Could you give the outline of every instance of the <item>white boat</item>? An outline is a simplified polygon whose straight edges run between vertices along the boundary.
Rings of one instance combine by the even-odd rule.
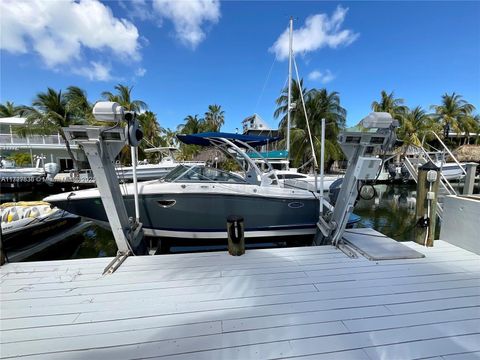
[[[36,167],[17,167],[14,161],[1,159],[0,162],[0,182],[32,182],[43,181],[46,176],[45,168],[41,162],[41,159],[37,159]]]
[[[174,147],[157,147],[155,148],[146,149],[145,152],[150,153],[159,153],[160,157],[160,161],[156,164],[150,164],[146,162],[139,162],[136,167],[136,174],[139,181],[158,179],[164,176],[180,164],[197,165],[204,165],[204,162],[180,162],[176,161],[174,155],[178,148]],[[120,181],[129,182],[133,179],[133,166],[125,167],[117,164],[116,169],[117,175]]]
[[[310,191],[314,191],[319,192],[321,188],[320,184],[321,182],[320,175],[316,176],[309,174],[298,173],[295,169],[290,168],[289,170],[276,170],[276,174],[279,179],[284,185],[285,187],[298,188],[304,189]],[[323,188],[324,192],[328,192],[332,184],[337,180],[344,177],[341,175],[324,175],[323,182]]]
[[[223,239],[227,238],[226,219],[230,214],[244,217],[245,238],[256,238],[311,235],[315,234],[319,211],[319,195],[309,191],[284,187],[276,179],[272,179],[273,169],[266,173],[261,171],[252,159],[247,156],[244,150],[267,142],[270,138],[221,133],[207,133],[209,134],[179,135],[178,138],[185,143],[206,146],[213,146],[227,155],[233,151],[238,156],[231,156],[238,161],[238,157],[243,158],[245,166],[245,175],[241,176],[204,165],[180,164],[162,179],[138,183],[140,219],[146,236],[188,239]],[[88,218],[104,226],[108,226],[107,217],[97,188],[49,196],[44,200],[68,211]],[[134,216],[134,184],[127,184],[122,190],[127,211],[130,216]]]
[[[2,247],[8,251],[21,249],[43,241],[50,235],[55,234],[80,222],[80,217],[71,214],[58,208],[52,207],[50,203],[39,201],[32,201],[30,202],[21,202],[5,203],[0,205],[0,212],[2,239]]]

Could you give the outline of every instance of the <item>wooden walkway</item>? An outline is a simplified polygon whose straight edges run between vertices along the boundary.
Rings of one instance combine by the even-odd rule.
[[[2,360],[17,357],[24,359],[138,359],[143,358],[180,359],[338,359],[342,360],[403,359],[458,360],[480,359],[480,257],[442,241],[436,241],[434,248],[426,249],[411,243],[407,245],[425,254],[425,258],[409,260],[369,261],[364,258],[351,259],[332,247],[310,247],[251,250],[241,257],[232,257],[225,253],[208,253],[131,257],[113,275],[101,276],[102,270],[110,260],[105,258],[9,264],[0,269],[1,300],[0,353]]]

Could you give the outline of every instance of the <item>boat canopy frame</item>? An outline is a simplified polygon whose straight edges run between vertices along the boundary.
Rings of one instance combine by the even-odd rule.
[[[238,162],[235,158],[225,147],[232,149],[244,159],[248,166],[248,169],[244,169],[246,174],[245,179],[249,183],[258,185],[268,183],[272,185],[280,186],[278,179],[272,166],[264,156],[253,147],[259,146],[278,141],[279,137],[274,138],[262,136],[246,135],[235,134],[215,132],[188,135],[180,134],[176,137],[181,141],[187,144],[206,146],[212,146],[218,149]],[[255,154],[257,162],[260,158],[266,165],[269,170],[264,174],[257,165],[257,163],[242,149],[247,149]],[[274,175],[274,180],[271,179],[270,175]]]

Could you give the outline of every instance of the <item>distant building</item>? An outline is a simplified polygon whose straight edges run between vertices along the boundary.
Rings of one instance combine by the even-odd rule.
[[[243,134],[248,135],[259,135],[264,136],[275,137],[279,135],[279,131],[270,128],[258,114],[254,114],[242,120]]]
[[[0,157],[6,158],[16,153],[26,153],[30,154],[32,163],[31,166],[34,166],[34,157],[44,155],[46,164],[48,162],[58,163],[60,171],[73,169],[73,163],[66,149],[65,143],[60,134],[46,135],[31,135],[24,137],[17,135],[16,128],[24,125],[26,119],[18,117],[10,117],[8,118],[0,118]],[[82,150],[75,144],[70,143],[70,146],[75,157],[80,162],[85,162],[86,158]]]
[[[254,114],[242,120],[243,132],[244,135],[250,135],[274,137],[278,137],[280,133],[278,129],[271,129],[258,114]],[[273,143],[262,146],[260,150],[260,155],[268,160],[275,169],[283,169],[288,166],[288,152],[283,148],[278,148],[278,141]],[[263,166],[263,162],[259,160],[258,154],[249,151],[248,155],[255,161]]]

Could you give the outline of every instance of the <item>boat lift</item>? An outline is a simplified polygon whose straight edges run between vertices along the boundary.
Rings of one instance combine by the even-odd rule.
[[[373,112],[363,119],[358,126],[341,133],[338,138],[339,143],[348,160],[348,166],[333,212],[320,214],[314,241],[314,245],[321,245],[332,244],[348,254],[353,254],[342,242],[342,237],[360,191],[360,186],[363,181],[375,180],[380,170],[383,160],[377,156],[380,152],[384,153],[392,147],[396,140],[395,129],[399,126],[398,121],[393,119],[389,113],[381,112]]]
[[[78,144],[83,148],[95,177],[97,185],[118,249],[117,256],[105,269],[104,274],[114,272],[130,254],[146,254],[146,247],[143,241],[143,235],[142,224],[139,219],[138,194],[135,190],[135,218],[129,217],[126,209],[115,168],[115,159],[125,145],[129,145],[135,150],[143,136],[134,112],[127,112],[116,102],[97,102],[93,110],[94,117],[98,121],[114,123],[114,126],[92,126],[86,125],[71,126],[63,129],[68,140]],[[135,171],[136,160],[133,155],[132,161]],[[126,122],[126,126],[122,126],[120,122]],[[70,196],[76,196],[73,191]],[[133,150],[132,155],[137,153]]]

